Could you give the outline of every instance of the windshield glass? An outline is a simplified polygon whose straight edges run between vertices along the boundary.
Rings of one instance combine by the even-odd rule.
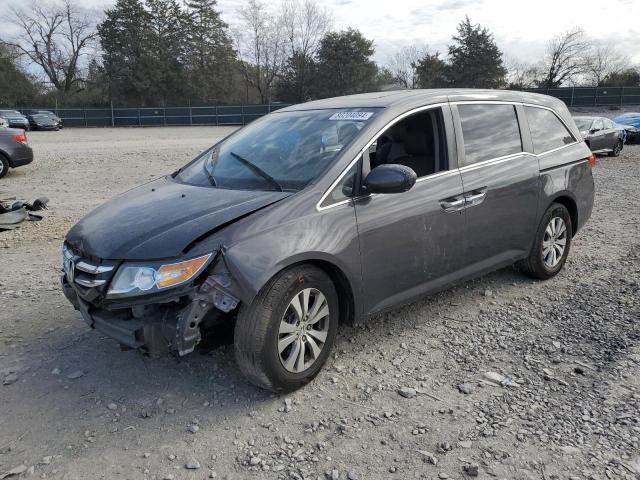
[[[335,109],[273,113],[248,125],[202,154],[180,172],[177,178],[186,183],[231,189],[256,190],[295,191],[302,189],[325,171],[365,125],[374,118],[379,108]]]
[[[576,125],[580,131],[584,131],[589,130],[592,123],[593,123],[593,119],[589,118],[575,118],[575,121]]]

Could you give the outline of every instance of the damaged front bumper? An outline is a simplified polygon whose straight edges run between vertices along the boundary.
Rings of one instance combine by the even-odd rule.
[[[75,281],[70,280],[68,272],[61,276],[62,289],[66,297],[81,314],[85,322],[91,327],[118,341],[123,348],[141,349],[154,356],[169,352],[185,355],[193,351],[201,339],[201,326],[218,320],[238,307],[239,298],[231,292],[230,277],[222,267],[205,274],[200,282],[146,297],[144,295],[120,300],[107,300],[104,295],[108,281],[101,285],[100,291],[77,284],[76,275],[70,275]]]

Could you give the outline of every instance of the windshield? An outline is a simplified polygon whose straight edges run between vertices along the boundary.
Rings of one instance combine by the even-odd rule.
[[[227,189],[293,191],[301,190],[325,171],[365,125],[374,118],[379,108],[360,109],[331,109],[273,113],[248,125],[202,154],[180,171],[178,178],[186,183]]]
[[[574,118],[576,125],[580,131],[586,131],[590,129],[592,122],[593,124],[593,119],[589,118]]]

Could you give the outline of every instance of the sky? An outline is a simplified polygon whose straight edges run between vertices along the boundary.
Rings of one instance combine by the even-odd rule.
[[[409,45],[428,46],[431,52],[439,51],[444,54],[458,23],[467,15],[473,23],[480,23],[492,32],[498,45],[508,61],[535,63],[543,55],[546,42],[554,36],[575,27],[582,27],[589,36],[604,43],[614,43],[635,63],[640,64],[640,0],[438,0],[319,0],[333,12],[335,30],[350,27],[358,28],[367,38],[374,40],[376,51],[374,59],[384,65],[396,50]],[[236,23],[237,11],[243,4],[245,0],[218,0],[218,5],[224,20],[232,25]],[[11,5],[23,5],[30,0],[0,0],[0,36],[6,35],[11,29],[2,18],[8,11]],[[82,5],[96,9],[97,13],[113,4],[116,0],[76,0]],[[267,4],[277,4],[275,0],[269,0]]]

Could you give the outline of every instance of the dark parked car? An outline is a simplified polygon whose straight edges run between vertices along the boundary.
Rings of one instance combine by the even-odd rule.
[[[20,128],[25,130],[29,130],[29,122],[27,118],[19,112],[15,110],[0,110],[0,117],[4,118],[9,124],[9,128]]]
[[[63,120],[53,112],[45,110],[34,110],[30,111],[31,116],[32,115],[44,115],[50,118],[58,125],[59,129],[63,129]]]
[[[574,236],[590,217],[595,194],[591,168],[596,160],[585,144],[564,103],[548,96],[509,91],[475,90],[411,90],[357,95],[317,101],[284,108],[253,122],[208,149],[180,170],[124,193],[90,213],[68,232],[63,247],[64,272],[62,283],[65,294],[87,323],[130,348],[140,348],[154,354],[169,350],[181,356],[193,351],[204,332],[221,323],[235,322],[235,352],[240,368],[254,384],[277,391],[294,390],[314,378],[329,355],[340,323],[357,321],[515,262],[535,278],[550,279],[563,268]]]
[[[576,116],[574,120],[585,142],[593,152],[602,153],[607,153],[611,156],[618,156],[623,148],[625,136],[624,129],[616,125],[612,120],[602,117],[596,117]]]
[[[21,129],[0,128],[0,178],[4,177],[8,172],[9,168],[14,168],[25,165],[32,162],[33,158],[33,154],[32,149],[28,146],[26,133]]]
[[[49,130],[56,131],[60,128],[57,122],[51,117],[46,115],[40,114],[29,114],[27,117],[29,121],[31,129],[36,130]]]

